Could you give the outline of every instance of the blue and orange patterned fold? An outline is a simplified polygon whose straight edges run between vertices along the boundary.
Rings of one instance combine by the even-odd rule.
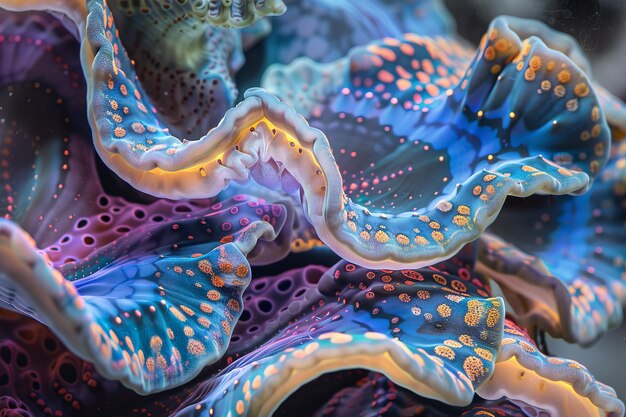
[[[611,389],[595,381],[585,368],[573,361],[545,356],[539,352],[527,333],[509,321],[504,321],[493,310],[495,299],[487,299],[488,289],[469,273],[470,264],[457,258],[433,268],[398,271],[376,271],[360,268],[343,261],[331,268],[310,266],[273,276],[255,279],[245,297],[245,310],[234,332],[233,340],[224,358],[187,385],[156,395],[138,396],[115,382],[104,379],[92,365],[77,358],[65,350],[56,337],[28,318],[4,312],[0,318],[0,387],[7,380],[11,389],[2,389],[11,408],[34,412],[40,409],[59,410],[69,416],[87,412],[114,411],[123,416],[137,416],[148,412],[155,416],[212,415],[230,411],[234,415],[267,415],[273,406],[281,412],[299,407],[306,415],[341,415],[350,404],[357,409],[364,406],[390,416],[401,415],[403,410],[423,410],[431,415],[501,415],[520,416],[520,412],[561,414],[575,407],[581,415],[619,416],[624,408]],[[317,394],[329,393],[331,400],[309,396],[307,380],[316,385]],[[508,399],[493,403],[471,395],[473,384],[480,396],[490,399],[505,395]],[[383,358],[372,362],[379,344],[383,344]],[[373,374],[368,377],[363,368],[384,372],[386,376]],[[401,372],[412,372],[420,378],[403,379]],[[447,383],[451,370],[457,385]],[[357,344],[355,338],[367,338],[368,343]],[[394,360],[403,370],[392,371]],[[57,395],[58,389],[63,390],[64,398]],[[458,408],[460,400],[468,406]],[[113,396],[121,401],[110,402]]]
[[[497,281],[517,313],[518,321],[527,327],[544,329],[554,336],[578,343],[589,344],[595,341],[608,330],[615,328],[622,322],[622,307],[626,301],[626,264],[624,259],[625,245],[626,145],[616,141],[608,164],[598,177],[590,192],[582,196],[551,200],[545,196],[519,202],[504,211],[488,235],[481,237],[481,252],[479,269],[484,275]]]
[[[442,246],[454,242],[439,230],[455,230],[458,221],[474,227],[473,235],[477,237],[497,213],[485,219],[433,218],[433,209],[463,198],[456,189],[470,188],[469,198],[495,199],[506,189],[475,181],[482,168],[485,181],[510,162],[538,154],[560,167],[552,178],[562,187],[571,176],[599,177],[596,187],[582,197],[533,197],[503,206],[502,216],[493,230],[503,238],[483,237],[484,247],[496,253],[480,265],[490,278],[497,278],[519,310],[519,320],[530,328],[540,328],[569,341],[588,344],[622,322],[624,260],[621,190],[623,178],[620,150],[611,152],[611,136],[621,137],[626,119],[625,105],[587,76],[591,67],[576,42],[538,22],[508,17],[495,19],[470,63],[468,49],[453,36],[436,38],[407,34],[398,39],[390,38],[352,50],[347,57],[326,65],[302,58],[286,66],[275,66],[266,73],[263,86],[291,104],[327,135],[344,180],[344,191],[351,202],[375,211],[414,211],[423,216],[431,235],[416,236],[426,247],[430,238],[440,237]],[[372,223],[360,224],[360,218],[372,219],[354,210],[348,226],[371,240],[378,232]],[[530,161],[518,171],[530,170],[533,176],[547,177]],[[585,180],[581,189],[556,192],[582,194],[592,183]],[[381,239],[394,239],[387,222]],[[465,202],[468,214],[477,212],[472,204]],[[532,255],[544,260],[550,267],[534,262]],[[517,174],[507,171],[506,177],[515,179]],[[601,171],[612,153],[610,166]],[[527,234],[529,224],[538,232]],[[524,248],[518,253],[510,244]]]
[[[592,80],[587,62],[575,43],[539,24],[514,18],[498,18],[492,23],[475,53],[453,34],[449,19],[438,0],[293,3],[297,18],[278,17],[267,41],[280,62],[301,54],[311,57],[268,70],[262,89],[250,89],[237,106],[234,76],[243,63],[242,49],[268,34],[261,20],[244,32],[232,30],[285,10],[280,0],[204,1],[119,1],[87,0],[85,4],[0,0],[0,5],[14,9],[51,7],[77,22],[81,48],[62,23],[46,14],[0,13],[0,128],[3,186],[0,190],[0,307],[0,335],[0,406],[13,415],[101,415],[107,408],[126,416],[263,416],[304,403],[310,415],[403,415],[419,411],[425,415],[502,416],[540,415],[624,416],[624,404],[578,362],[543,355],[525,330],[506,318],[507,314],[532,331],[543,329],[572,341],[590,343],[622,320],[620,305],[625,301],[623,244],[626,147],[611,136],[626,131],[626,107]],[[308,384],[328,384],[328,401],[298,397]],[[301,244],[306,250],[325,242],[325,249],[292,256],[299,269],[280,261]],[[346,23],[337,31],[309,25],[319,15]],[[505,312],[505,300],[492,296],[489,279],[495,279],[516,311]],[[262,278],[254,267],[269,264],[275,272]]]
[[[460,72],[439,86],[422,77],[436,71],[433,63],[448,56],[430,56],[434,43],[423,46],[397,43],[362,53],[353,62],[354,77],[343,82],[364,82],[363,88],[337,87],[335,95],[319,94],[323,102],[336,100],[330,107],[332,120],[347,116],[340,106],[355,107],[357,122],[371,111],[389,146],[401,143],[393,152],[411,161],[406,147],[416,151],[420,162],[410,162],[398,172],[386,172],[384,159],[380,178],[376,178],[376,167],[359,165],[353,149],[342,147],[342,134],[334,135],[333,126],[321,125],[322,131],[310,128],[293,110],[262,91],[250,90],[242,103],[227,112],[218,126],[196,142],[182,142],[159,127],[159,111],[149,114],[150,102],[134,80],[132,62],[123,59],[122,45],[115,36],[115,16],[95,1],[90,8],[88,40],[94,51],[92,71],[88,75],[90,114],[96,147],[101,157],[115,172],[141,190],[164,197],[203,197],[216,195],[232,181],[254,180],[302,198],[305,214],[322,241],[347,260],[372,267],[419,267],[447,258],[476,237],[494,220],[507,195],[526,196],[535,193],[560,194],[582,192],[606,160],[610,132],[587,76],[566,57],[552,51],[534,38],[523,43],[503,20],[496,21],[490,33],[502,32],[484,44],[472,64],[464,48],[451,45],[452,67],[441,66],[440,72]],[[375,67],[375,63],[383,64],[385,54],[395,69],[420,61],[426,68],[417,72],[414,89],[425,90],[418,100],[412,92],[406,99],[425,102],[417,110],[404,108],[408,80],[397,83],[385,78],[389,72]],[[442,173],[439,181],[428,180],[425,190],[407,191],[421,172],[435,168]],[[530,67],[530,52],[546,60],[545,67]],[[554,136],[550,141],[532,141],[533,134]],[[516,78],[499,80],[495,68]],[[345,178],[357,187],[344,194]],[[573,133],[584,138],[571,143],[564,139]],[[399,160],[384,146],[376,152],[389,152],[389,160]],[[515,84],[520,95],[504,94]],[[369,195],[356,198],[364,183]],[[563,83],[579,87],[568,90],[556,79],[560,76]],[[542,96],[539,84],[551,86]],[[402,65],[395,65],[396,55],[402,54]],[[315,115],[304,113],[315,126]],[[547,79],[527,79],[531,73]],[[521,105],[528,98],[531,104],[527,110]],[[392,120],[397,131],[387,132]],[[551,112],[541,110],[558,102]],[[89,53],[83,53],[83,61],[89,63]],[[352,156],[353,167],[343,162]],[[358,171],[369,170],[367,179]],[[581,121],[569,124],[567,117]],[[503,64],[517,57],[519,62]],[[457,191],[455,183],[464,183]]]
[[[400,271],[370,270],[342,261],[321,276],[316,286],[311,286],[298,302],[289,305],[289,313],[277,314],[280,326],[278,333],[267,331],[268,339],[261,345],[244,353],[222,372],[198,388],[197,401],[188,400],[188,404],[178,415],[270,415],[288,396],[302,385],[328,372],[363,368],[381,372],[395,382],[420,395],[458,406],[469,405],[474,395],[474,390],[492,374],[504,320],[503,300],[489,297],[487,290],[469,276],[462,278],[441,269],[404,270]],[[303,279],[314,276],[314,270],[293,270],[275,280],[279,283],[291,274],[302,275]]]
[[[505,397],[511,402],[518,405],[528,415],[540,415],[559,416],[564,415],[622,417],[625,411],[624,404],[616,395],[615,390],[596,380],[584,366],[575,361],[546,355],[539,350],[526,331],[509,320],[505,320],[502,345],[497,358],[494,375],[476,391],[484,399],[495,400]]]
[[[238,337],[227,354],[228,367],[196,388],[181,406],[176,416],[231,415],[271,415],[272,411],[287,413],[309,403],[312,386],[318,395],[314,405],[305,408],[313,415],[343,415],[347,408],[380,411],[384,415],[402,415],[401,410],[424,409],[436,415],[508,415],[569,415],[575,410],[582,416],[621,416],[625,408],[612,389],[596,381],[584,367],[575,361],[542,355],[524,330],[499,315],[498,299],[489,298],[489,289],[470,273],[472,265],[463,259],[466,253],[462,257],[420,270],[385,271],[368,270],[343,261],[324,272],[325,268],[312,266],[253,281],[251,297],[235,333]],[[360,379],[361,369],[382,372],[360,390],[351,388],[341,389]],[[387,345],[382,356],[375,359],[379,344]],[[505,331],[493,340],[495,327],[502,326]],[[448,380],[448,371],[452,371],[456,384]],[[371,389],[378,389],[378,395],[362,396],[371,394]],[[404,360],[397,350],[398,345],[406,356]],[[326,394],[332,397],[326,402],[321,401]],[[503,396],[499,403],[487,403]],[[394,364],[401,365],[402,371],[394,369]],[[405,380],[403,372],[413,375]],[[385,335],[393,337],[390,345]],[[395,391],[394,386],[409,391]],[[497,339],[500,346],[494,350]]]
[[[264,204],[261,200],[241,195],[213,200],[179,202],[146,198],[146,202],[135,202],[107,193],[101,185],[79,92],[83,84],[75,76],[79,69],[75,57],[61,54],[76,49],[75,42],[56,21],[41,16],[11,15],[3,23],[8,37],[0,49],[2,55],[16,57],[3,67],[2,80],[3,107],[1,131],[4,163],[8,169],[1,195],[3,218],[0,222],[2,259],[0,276],[2,305],[43,322],[77,355],[94,363],[103,376],[120,381],[143,394],[166,389],[188,382],[206,365],[217,361],[227,349],[234,325],[242,310],[242,294],[250,280],[250,262],[261,264],[275,261],[286,255],[290,248],[293,214],[289,204]],[[48,64],[47,70],[19,71],[28,57]],[[33,114],[40,115],[36,125],[29,120]]]
[[[354,47],[369,43],[370,41],[387,37],[398,37],[407,32],[430,36],[448,35],[454,32],[455,23],[441,0],[367,0],[356,2],[341,0],[323,0],[314,2],[299,0],[289,2],[287,11],[280,16],[271,18],[272,30],[266,42],[266,53],[265,60],[269,63],[287,64],[299,57],[308,57],[318,62],[331,62],[344,56]]]
[[[611,133],[590,80],[576,64],[561,52],[551,49],[537,37],[521,39],[504,17],[494,21],[473,59],[465,46],[451,38],[432,38],[409,34],[399,39],[388,38],[351,51],[348,57],[327,65],[302,58],[287,66],[275,66],[266,73],[263,86],[289,103],[327,136],[344,182],[343,189],[347,197],[342,234],[350,237],[342,241],[345,246],[359,247],[368,259],[393,268],[404,262],[412,264],[442,258],[478,236],[497,216],[507,195],[583,193],[608,159]]]

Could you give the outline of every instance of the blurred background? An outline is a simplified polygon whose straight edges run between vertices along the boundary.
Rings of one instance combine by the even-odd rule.
[[[458,31],[465,38],[477,44],[493,18],[499,15],[507,15],[537,19],[542,21],[556,29],[572,36],[576,39],[593,64],[594,77],[617,96],[626,99],[626,0],[444,0],[449,10],[456,20]],[[614,387],[622,400],[626,400],[626,324],[607,335],[590,348],[584,348],[547,337],[547,344],[550,354],[576,360],[587,366],[598,380]]]

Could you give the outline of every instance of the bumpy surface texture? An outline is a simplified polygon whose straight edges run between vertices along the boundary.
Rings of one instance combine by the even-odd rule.
[[[0,417],[109,415],[129,417],[275,416],[555,416],[623,417],[624,404],[579,362],[551,356],[534,337],[543,332],[588,346],[621,322],[626,293],[626,144],[626,106],[591,77],[590,64],[574,40],[540,23],[511,17],[495,18],[476,49],[456,35],[453,22],[440,0],[292,1],[287,9],[280,0],[0,0],[0,393]],[[253,86],[240,97],[241,84]]]

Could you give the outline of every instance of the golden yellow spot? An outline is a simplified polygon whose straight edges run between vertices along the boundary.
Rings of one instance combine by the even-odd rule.
[[[198,319],[198,323],[202,326],[206,328],[209,328],[211,324],[211,323],[207,318],[203,317],[199,317]]]
[[[183,334],[184,332],[185,336],[190,337],[194,335],[195,333],[195,331],[189,326],[185,326],[183,330]]]
[[[397,242],[401,244],[402,245],[408,245],[410,242],[409,238],[405,235],[403,234],[397,234],[396,237]]]
[[[568,83],[571,79],[571,75],[569,71],[565,69],[565,70],[560,71],[557,75],[557,79],[558,79],[560,83],[564,84]]]
[[[588,95],[590,91],[588,86],[585,82],[581,82],[576,85],[574,89],[574,94],[579,97],[584,97]]]
[[[455,358],[455,353],[450,347],[444,346],[436,346],[434,350],[437,355],[444,357],[450,360],[454,360]]]
[[[496,74],[498,74],[501,70],[502,69],[501,65],[497,64],[496,64],[491,67],[491,73],[495,75]]]
[[[361,231],[360,234],[360,236],[363,240],[368,241],[370,238],[370,233],[366,231]]]
[[[535,168],[527,165],[523,165],[525,166],[522,166],[522,170],[525,172],[532,173],[537,172],[539,171]]]
[[[218,291],[214,290],[209,290],[207,293],[207,298],[212,301],[218,301],[221,297],[220,293]]]
[[[456,341],[448,339],[444,341],[444,345],[449,346],[455,348],[461,348],[463,345],[460,343]]]
[[[204,302],[200,304],[200,306],[201,310],[206,313],[209,314],[213,312],[213,308],[212,306]]]
[[[524,350],[531,353],[534,353],[536,350],[533,346],[523,341],[520,341],[519,344],[522,348]]]
[[[473,191],[472,191],[475,196],[478,196],[482,191],[482,187],[480,185],[476,185],[473,189]]]
[[[444,240],[444,236],[441,232],[437,231],[433,231],[431,234],[431,235],[434,240],[439,242]]]
[[[459,341],[463,344],[470,347],[474,346],[474,343],[472,337],[468,335],[464,334],[460,336],[459,337]]]
[[[378,230],[375,234],[375,236],[374,236],[377,241],[381,243],[386,243],[389,241],[389,237],[386,233],[381,230]]]
[[[537,71],[541,68],[542,64],[542,60],[540,56],[534,55],[529,61],[529,67],[536,71]]]
[[[189,308],[189,307],[182,305],[180,305],[181,311],[182,309],[186,314],[190,316],[194,316],[195,315],[194,311]]]
[[[199,270],[206,274],[213,274],[213,270],[211,265],[209,261],[205,259],[203,259],[198,262],[198,266]]]
[[[467,312],[464,317],[464,320],[467,325],[473,327],[478,325],[484,314],[484,306],[482,302],[474,299],[475,300],[469,300],[467,306]]]
[[[202,342],[199,341],[194,339],[190,339],[187,345],[187,349],[189,353],[195,356],[202,355],[205,351],[205,347]]]
[[[527,68],[525,72],[524,73],[524,77],[526,81],[531,81],[535,79],[536,75],[535,71],[531,68]]]
[[[498,323],[500,319],[500,311],[495,308],[491,308],[488,310],[486,322],[488,327],[492,327]]]
[[[444,318],[450,317],[452,312],[451,308],[447,305],[445,304],[440,304],[437,308],[437,312]]]
[[[415,236],[414,241],[415,243],[423,246],[428,244],[428,242],[426,238],[422,236]]]
[[[121,138],[125,136],[126,132],[122,127],[116,127],[114,130],[114,134],[117,138]]]
[[[475,353],[482,358],[488,361],[492,361],[493,360],[493,356],[492,352],[486,349],[478,347],[474,348]]]
[[[551,83],[549,80],[543,80],[541,84],[541,89],[545,91],[548,91],[551,87],[552,84]]]
[[[454,224],[461,227],[466,226],[468,223],[468,218],[464,216],[459,215],[455,215],[452,220]]]
[[[464,215],[469,215],[470,213],[470,208],[467,206],[463,205],[459,205],[457,209],[458,213]]]
[[[110,105],[113,110],[117,110],[119,107],[119,106],[116,100],[110,100]]]
[[[463,364],[463,368],[471,381],[475,381],[484,374],[484,366],[481,360],[474,356],[470,356],[465,359]]]
[[[517,343],[516,342],[516,340],[512,338],[503,338],[501,341],[501,345],[503,346],[513,344]]]
[[[422,299],[426,299],[430,298],[430,294],[428,291],[424,290],[421,290],[417,292],[417,294],[418,298]]]

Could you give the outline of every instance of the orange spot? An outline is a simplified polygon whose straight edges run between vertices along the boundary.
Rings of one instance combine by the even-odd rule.
[[[424,71],[429,74],[433,74],[434,72],[434,67],[431,61],[427,59],[423,59],[422,62],[422,66]]]
[[[421,71],[417,73],[416,76],[419,82],[426,84],[430,82],[430,76],[427,74]]]
[[[392,62],[396,61],[396,56],[395,52],[385,48],[378,48],[377,54],[387,61]]]
[[[436,96],[438,95],[440,91],[438,87],[434,84],[430,84],[426,85],[426,90],[428,94],[432,97]]]
[[[413,47],[410,44],[404,43],[400,46],[400,49],[405,55],[410,56],[414,55],[415,52]]]
[[[378,78],[381,82],[390,83],[394,81],[394,79],[393,75],[386,70],[382,70],[378,72]]]
[[[396,82],[397,87],[400,91],[404,91],[410,88],[411,87],[411,83],[408,80],[404,79],[398,79]]]
[[[408,80],[409,80],[412,78],[410,73],[400,66],[396,66],[396,72],[399,76]]]

